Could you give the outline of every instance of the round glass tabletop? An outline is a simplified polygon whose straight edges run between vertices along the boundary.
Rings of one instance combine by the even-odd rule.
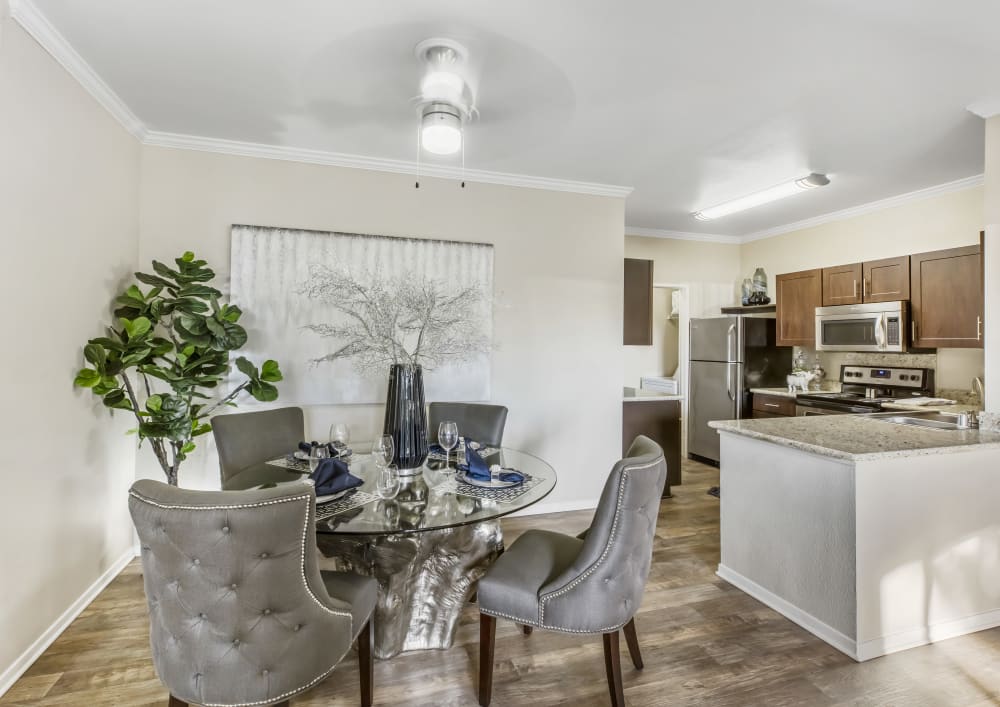
[[[422,473],[409,477],[402,477],[399,491],[393,499],[377,499],[369,503],[342,511],[317,522],[317,532],[339,534],[389,534],[410,533],[447,528],[493,520],[530,506],[546,497],[556,485],[556,473],[548,463],[532,454],[508,448],[503,448],[484,459],[489,463],[518,470],[528,477],[522,487],[514,487],[503,492],[479,489],[457,482],[453,457],[449,468],[441,461],[427,460]],[[293,471],[267,462],[248,468],[223,482],[223,490],[246,489],[268,484],[289,482],[305,478],[308,473]],[[365,482],[357,490],[376,496],[375,482],[377,470],[372,454],[353,454],[349,462],[350,473]]]

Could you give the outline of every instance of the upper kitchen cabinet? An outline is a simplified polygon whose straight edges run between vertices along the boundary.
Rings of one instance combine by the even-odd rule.
[[[623,345],[652,345],[653,327],[653,260],[648,260],[625,258],[624,263],[624,301],[623,324]]]
[[[815,342],[815,308],[823,305],[823,269],[815,269],[805,271],[776,275],[776,315],[777,323],[776,346],[813,346]]]
[[[910,256],[911,312],[913,346],[919,348],[981,348],[983,344],[982,322],[984,305],[981,248],[977,245],[914,255]]]
[[[862,293],[864,302],[885,302],[905,300],[910,299],[911,286],[910,279],[910,256],[897,257],[862,263]]]
[[[822,306],[857,304],[862,303],[862,283],[863,271],[861,262],[835,267],[822,269]]]
[[[858,263],[823,269],[823,306],[828,306],[906,300],[910,299],[910,256],[901,257]]]

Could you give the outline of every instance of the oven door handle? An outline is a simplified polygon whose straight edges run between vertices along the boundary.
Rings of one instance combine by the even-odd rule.
[[[880,350],[884,350],[886,347],[887,336],[886,329],[886,315],[883,313],[878,316],[875,325],[875,338],[877,346]]]

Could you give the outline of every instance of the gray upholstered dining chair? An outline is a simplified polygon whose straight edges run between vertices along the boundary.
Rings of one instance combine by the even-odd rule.
[[[283,456],[294,450],[299,442],[304,440],[304,414],[300,407],[288,407],[247,413],[218,415],[212,418],[211,423],[219,456],[221,479],[223,483],[246,468]]]
[[[432,442],[437,442],[438,427],[441,421],[453,421],[457,423],[460,435],[483,444],[497,447],[501,447],[508,410],[505,406],[498,405],[449,402],[433,402],[429,404],[428,434]]]
[[[319,571],[315,537],[315,493],[311,482],[285,483],[272,488],[241,491],[196,491],[180,489],[153,480],[140,480],[130,489],[129,508],[140,539],[144,582],[150,618],[150,639],[155,669],[170,694],[170,705],[287,705],[290,698],[311,688],[331,673],[357,639],[361,677],[361,703],[367,707],[372,704],[372,614],[376,604],[376,581],[355,574]]]
[[[643,668],[634,622],[649,572],[661,494],[668,474],[662,449],[652,440],[641,435],[633,442],[625,458],[616,463],[607,480],[590,528],[576,537],[544,530],[530,530],[519,536],[479,582],[478,597],[481,619],[479,705],[489,705],[492,697],[492,679],[496,618],[505,618],[522,625],[575,634],[603,634],[606,672],[613,706],[624,706],[619,649],[619,631],[623,629],[635,668]]]

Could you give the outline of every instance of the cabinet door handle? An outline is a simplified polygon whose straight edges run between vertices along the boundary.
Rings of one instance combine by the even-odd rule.
[[[977,316],[977,340],[982,340],[982,320],[981,316]]]
[[[911,334],[912,342],[915,343],[917,339],[917,324],[915,320],[911,322]]]
[[[856,278],[853,282],[853,298],[857,298],[858,295],[857,290],[857,281]]]
[[[777,408],[780,407],[780,404],[768,403],[762,403],[767,407],[773,407]]]
[[[868,284],[867,280],[863,278],[862,281],[862,291],[863,299],[868,297]]]

